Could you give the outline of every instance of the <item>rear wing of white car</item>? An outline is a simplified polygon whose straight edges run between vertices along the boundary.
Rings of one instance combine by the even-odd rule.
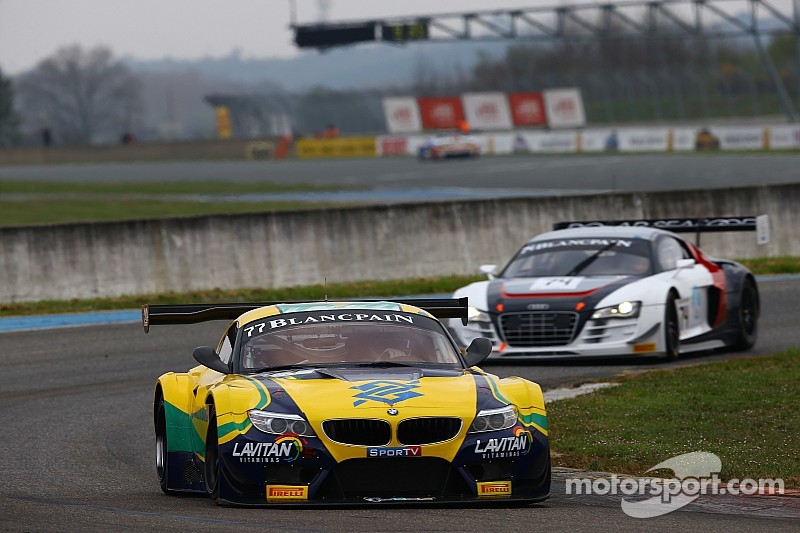
[[[322,300],[302,302],[286,302],[234,303],[155,305],[146,304],[142,306],[142,321],[145,333],[148,333],[151,325],[164,325],[191,324],[215,320],[232,320],[249,311],[265,306],[298,303],[330,303],[334,301]],[[438,319],[447,318],[459,318],[465,326],[468,319],[468,297],[463,297],[458,299],[442,298],[389,298],[381,300],[371,300],[356,299],[350,303],[388,302],[415,306],[426,311]]]
[[[743,231],[756,231],[756,216],[738,216],[734,217],[683,218],[641,219],[619,220],[566,221],[554,223],[553,230],[588,227],[618,226],[633,227],[649,227],[661,229],[677,233],[720,232]]]
[[[555,230],[574,228],[614,226],[633,227],[649,227],[661,229],[677,233],[692,233],[696,234],[695,243],[699,247],[701,233],[724,232],[759,231],[758,240],[761,244],[762,233],[766,233],[768,239],[768,218],[766,214],[759,216],[742,216],[695,218],[630,219],[626,220],[597,220],[556,222],[552,228]]]

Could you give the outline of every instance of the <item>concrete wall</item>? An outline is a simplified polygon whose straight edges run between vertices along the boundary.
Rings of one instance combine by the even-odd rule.
[[[800,184],[703,191],[645,193],[439,203],[190,218],[0,229],[0,302],[27,301],[129,295],[217,288],[276,287],[320,283],[326,276],[329,282],[476,273],[480,263],[503,263],[527,238],[550,229],[554,221],[621,218],[695,217],[770,214],[772,239],[768,245],[757,246],[754,233],[703,234],[703,248],[712,255],[733,258],[788,255],[800,256]]]

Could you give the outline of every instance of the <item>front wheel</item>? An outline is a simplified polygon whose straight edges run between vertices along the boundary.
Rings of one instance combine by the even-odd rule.
[[[680,335],[678,317],[677,311],[676,298],[674,294],[669,294],[665,307],[664,328],[665,358],[672,361],[678,359],[679,355]]]
[[[163,398],[159,398],[157,411],[155,433],[156,431],[156,470],[161,489],[166,494],[171,494],[175,492],[168,489],[167,481],[169,460],[167,442],[166,418]]]
[[[211,499],[216,502],[219,495],[219,482],[220,478],[219,473],[219,459],[218,438],[216,414],[214,405],[210,405],[208,418],[209,422],[206,439],[204,474],[206,490]]]
[[[758,334],[758,327],[759,305],[757,290],[753,281],[749,279],[744,283],[740,297],[738,317],[738,324],[736,340],[733,346],[734,350],[742,351],[751,348],[755,345]]]

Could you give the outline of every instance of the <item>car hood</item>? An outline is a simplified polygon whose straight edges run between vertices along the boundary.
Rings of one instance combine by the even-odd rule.
[[[588,295],[602,288],[615,283],[628,276],[593,276],[589,277],[577,276],[562,276],[555,277],[518,278],[507,280],[497,280],[498,288],[501,296],[512,297],[573,296]]]
[[[427,376],[413,369],[393,368],[382,372],[378,369],[370,369],[367,373],[361,369],[351,372],[339,370],[332,372],[324,369],[321,373],[327,378],[298,379],[294,377],[272,378],[271,391],[276,386],[287,393],[302,411],[311,419],[338,418],[352,416],[363,416],[373,411],[385,414],[388,408],[449,412],[457,416],[463,408],[464,414],[474,415],[476,403],[476,379],[468,372],[455,372],[449,376]],[[331,373],[340,374],[334,377]]]

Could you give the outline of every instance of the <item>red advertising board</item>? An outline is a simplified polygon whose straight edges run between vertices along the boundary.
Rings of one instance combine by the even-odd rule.
[[[460,97],[456,96],[452,97],[419,97],[418,102],[422,121],[423,129],[455,129],[464,118],[464,113]]]
[[[512,93],[508,94],[508,98],[511,109],[512,118],[515,126],[538,126],[545,125],[547,120],[543,98],[541,93],[532,92],[530,93]]]
[[[379,155],[406,155],[408,146],[407,137],[379,137]]]

